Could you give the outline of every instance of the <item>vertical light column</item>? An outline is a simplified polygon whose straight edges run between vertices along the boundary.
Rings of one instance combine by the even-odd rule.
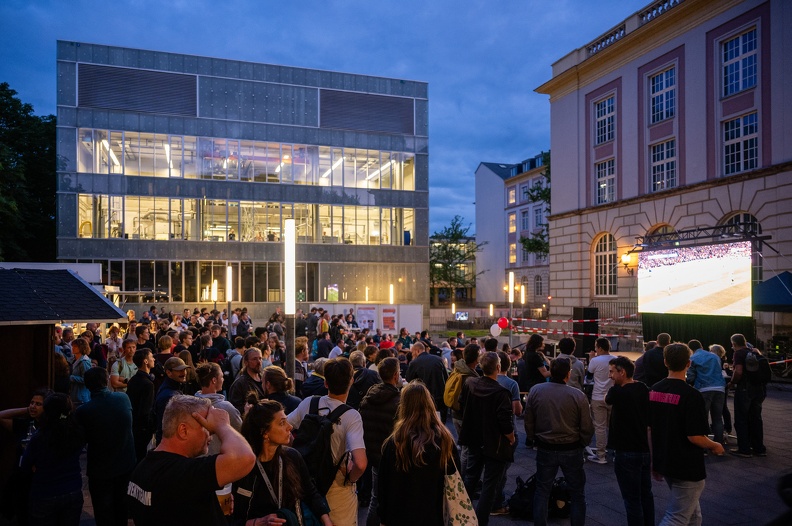
[[[214,309],[215,311],[217,307],[218,291],[218,282],[215,278],[212,283],[210,296],[211,300],[214,304]]]
[[[514,281],[515,277],[513,271],[509,271],[508,276],[508,299],[510,307],[509,314],[510,333],[509,338],[510,348],[513,344],[513,314],[514,292]]]
[[[284,222],[284,233],[283,237],[284,245],[284,282],[285,290],[284,299],[285,303],[283,312],[287,315],[294,315],[296,311],[296,302],[295,293],[296,289],[295,276],[295,254],[296,250],[295,243],[295,223],[294,219],[286,219]]]
[[[231,326],[233,293],[233,265],[227,265],[226,272],[226,290],[227,312],[229,335],[231,334]]]
[[[389,304],[394,304],[394,285],[391,283],[389,286]]]

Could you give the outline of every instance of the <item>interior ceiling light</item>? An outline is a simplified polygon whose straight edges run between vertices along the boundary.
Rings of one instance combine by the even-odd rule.
[[[116,166],[120,166],[120,163],[113,151],[110,147],[108,142],[106,139],[102,139],[102,144],[104,147],[108,152],[113,162]]]
[[[366,180],[370,180],[379,175],[382,170],[386,170],[391,166],[389,165],[395,164],[395,160],[391,160],[379,169],[376,170],[370,174],[366,177]]]
[[[343,163],[344,159],[345,158],[341,157],[332,165],[332,167],[322,174],[321,178],[327,178],[332,172],[334,170]]]

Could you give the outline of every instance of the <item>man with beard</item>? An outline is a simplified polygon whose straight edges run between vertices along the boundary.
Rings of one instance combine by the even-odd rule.
[[[247,396],[250,391],[255,391],[260,401],[267,396],[262,384],[262,361],[263,359],[261,351],[255,347],[251,347],[245,351],[243,358],[243,367],[238,376],[231,386],[228,392],[228,399],[240,412],[240,414],[244,414],[244,408]]]

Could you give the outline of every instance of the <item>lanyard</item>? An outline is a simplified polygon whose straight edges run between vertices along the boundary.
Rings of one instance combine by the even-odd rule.
[[[256,463],[268,489],[271,497],[279,509],[282,507],[282,489],[283,485],[282,482],[283,474],[282,457],[278,455],[278,495],[276,496],[271,483],[262,465],[257,458]]]

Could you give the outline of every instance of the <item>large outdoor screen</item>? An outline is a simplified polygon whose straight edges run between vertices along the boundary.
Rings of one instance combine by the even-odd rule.
[[[653,313],[743,316],[751,316],[751,261],[752,245],[750,241],[723,244],[644,251],[638,254],[638,312]]]

